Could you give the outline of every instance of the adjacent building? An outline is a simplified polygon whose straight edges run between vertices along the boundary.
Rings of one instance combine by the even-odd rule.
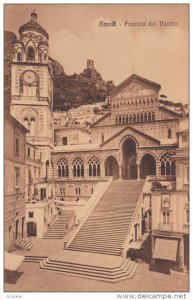
[[[25,162],[26,136],[28,130],[12,116],[10,114],[8,111],[5,111],[5,115],[4,132],[5,136],[4,167],[4,230],[5,250],[9,250],[9,251],[13,248],[14,240],[20,237],[26,237],[25,219],[26,207],[25,200],[25,179],[26,175]]]

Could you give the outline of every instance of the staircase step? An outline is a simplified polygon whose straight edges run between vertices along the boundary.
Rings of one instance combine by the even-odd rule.
[[[108,188],[86,220],[68,247],[69,250],[86,252],[97,253],[101,253],[113,255],[120,255],[123,243],[131,225],[132,217],[138,202],[138,199],[142,189],[144,181],[128,181],[113,181]]]
[[[63,239],[66,234],[68,230],[68,225],[70,221],[74,218],[75,214],[76,213],[72,210],[68,210],[70,211],[63,211],[58,217],[52,225],[45,233],[43,237],[43,239]]]
[[[108,269],[104,267],[97,267],[92,265],[90,266],[81,264],[79,265],[72,263],[60,262],[52,261],[48,259],[43,259],[45,260],[40,260],[40,266],[43,270],[61,274],[70,275],[92,279],[109,282],[114,282],[125,279],[131,278],[136,270],[137,266],[137,264],[133,262],[128,260],[124,260],[124,262],[120,266],[113,269]]]

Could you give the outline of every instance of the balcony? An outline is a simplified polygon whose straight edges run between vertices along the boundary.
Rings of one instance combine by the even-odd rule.
[[[168,224],[164,224],[161,222],[160,221],[157,227],[158,228],[153,228],[156,229],[163,231],[171,231],[172,233],[173,229],[174,225],[173,227],[174,224],[172,223]]]
[[[152,182],[152,186],[151,191],[160,191],[175,190],[176,186],[176,184],[174,180],[153,180]]]
[[[101,181],[102,179],[102,178],[101,176],[92,177],[86,176],[88,177],[54,177],[54,182],[63,181],[67,182],[71,181],[69,182],[76,181]],[[109,177],[105,177],[104,179],[103,177],[103,180],[107,179],[105,180],[108,180]]]
[[[48,97],[31,96],[16,95],[13,95],[12,98],[13,101],[19,101],[23,100],[22,101],[24,100],[28,102],[29,100],[29,102],[36,101],[44,101],[49,103],[49,101]]]

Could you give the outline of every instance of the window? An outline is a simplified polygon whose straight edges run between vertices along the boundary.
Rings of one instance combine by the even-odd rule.
[[[62,145],[67,145],[67,137],[63,137],[62,140]]]
[[[175,163],[172,159],[172,154],[170,153],[164,153],[161,157],[160,162],[161,160],[161,175],[175,175]]]
[[[9,227],[9,235],[11,232],[12,227],[10,225]]]
[[[30,129],[29,127],[30,131],[30,136],[35,136],[35,130],[36,126],[35,122],[35,118],[31,117],[33,118],[30,118],[30,125],[29,123]]]
[[[76,158],[75,158],[72,164],[73,166],[73,176],[76,177],[83,177],[84,175],[84,163],[82,159],[78,157]]]
[[[76,194],[79,195],[80,195],[81,192],[80,187],[76,187]]]
[[[91,158],[88,163],[89,165],[89,176],[92,177],[100,176],[100,162],[98,158],[94,156],[94,157]]]
[[[39,55],[39,62],[42,62],[42,53],[39,53],[38,57]]]
[[[41,188],[40,191],[40,199],[42,202],[45,198],[46,200],[46,188]]]
[[[34,47],[28,47],[27,54],[27,61],[34,61],[35,59],[35,52],[33,48]]]
[[[104,134],[102,134],[101,139],[102,144],[104,141]]]
[[[18,188],[20,184],[20,169],[16,167],[15,170],[15,187]]]
[[[163,225],[165,225],[166,226],[171,224],[171,213],[169,212],[163,212]]]
[[[27,154],[28,157],[30,157],[30,147],[28,147],[27,150],[28,153]]]
[[[18,52],[17,55],[17,61],[22,61],[22,56],[21,52]]]
[[[15,154],[17,154],[18,156],[19,152],[19,138],[15,138]]]
[[[32,178],[31,171],[32,170],[28,169],[28,183],[32,183]]]
[[[28,216],[29,218],[33,218],[34,216],[34,212],[28,212]]]
[[[58,177],[68,177],[68,163],[66,159],[64,158],[63,158],[59,161],[58,166]]]
[[[60,195],[63,196],[65,195],[65,188],[64,187],[60,187]]]
[[[168,130],[168,139],[171,139],[172,137],[172,133],[170,127]]]
[[[36,180],[37,176],[37,169],[38,168],[34,167],[34,177]]]
[[[152,112],[152,121],[155,121],[155,114],[156,113]]]

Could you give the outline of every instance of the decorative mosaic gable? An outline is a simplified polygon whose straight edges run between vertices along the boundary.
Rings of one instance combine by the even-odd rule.
[[[113,136],[104,142],[101,146],[102,149],[117,149],[119,148],[122,141],[128,137],[133,137],[137,142],[139,146],[139,148],[148,147],[154,147],[159,145],[160,143],[159,141],[154,138],[149,136],[146,134],[135,129],[130,126],[129,126],[117,133]]]

